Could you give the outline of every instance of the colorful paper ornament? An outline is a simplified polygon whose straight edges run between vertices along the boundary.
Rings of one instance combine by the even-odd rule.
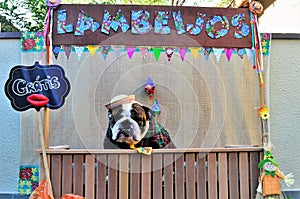
[[[207,62],[208,60],[208,59],[212,50],[212,48],[204,48],[204,56],[206,60]]]
[[[74,46],[75,51],[77,55],[79,61],[81,58],[81,56],[83,52],[85,47],[83,46]]]
[[[269,111],[267,106],[263,105],[262,104],[261,108],[258,108],[258,116],[261,117],[262,120],[266,120],[270,118],[270,116]]]
[[[155,47],[152,49],[156,60],[157,62],[160,56],[161,52],[163,49],[162,47]]]
[[[60,52],[60,46],[53,46],[52,50],[55,57],[57,59],[58,56]]]
[[[179,53],[182,61],[184,61],[187,50],[187,48],[178,48]]]
[[[231,48],[224,48],[224,51],[228,61],[230,62],[233,51],[233,49]]]
[[[56,8],[58,5],[59,7],[59,5],[61,1],[62,0],[46,0],[46,6],[50,8]]]
[[[104,60],[106,60],[106,59],[111,47],[109,46],[101,46],[100,49],[100,51],[102,55]]]
[[[223,49],[221,48],[213,48],[214,53],[217,61],[218,63],[220,60],[220,58],[223,52]]]
[[[151,108],[152,112],[153,110],[154,116],[155,118],[159,117],[160,113],[161,113],[161,109],[157,99],[156,99],[153,104]]]
[[[200,47],[190,47],[189,49],[191,52],[195,60],[197,58],[199,53]]]
[[[63,46],[64,51],[67,58],[68,60],[70,57],[70,56],[72,48],[71,46]]]
[[[165,51],[165,52],[167,56],[168,61],[170,61],[173,54],[174,53],[174,49],[172,48],[167,48]]]
[[[147,94],[150,100],[152,100],[154,96],[155,89],[155,87],[156,89],[155,84],[149,76],[144,87],[145,91]]]
[[[143,59],[145,59],[148,53],[148,48],[146,47],[139,47],[140,52]]]
[[[96,52],[99,48],[99,46],[97,45],[88,45],[87,48],[93,58]]]
[[[119,58],[121,56],[122,48],[119,46],[115,46],[117,47],[113,47],[113,51],[114,51],[117,58]]]
[[[135,51],[136,47],[126,47],[126,50],[129,58],[131,59]]]

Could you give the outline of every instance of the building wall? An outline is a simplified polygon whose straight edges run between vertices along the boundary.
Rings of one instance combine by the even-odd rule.
[[[11,67],[17,65],[21,63],[20,43],[20,39],[0,39],[0,89],[1,87],[0,96],[0,125],[0,152],[1,150],[0,161],[0,193],[17,193],[18,189],[18,179],[19,163],[20,141],[20,114],[12,108],[9,101],[4,92],[4,85],[8,77],[9,73]]]
[[[271,50],[270,89],[270,111],[271,117],[270,121],[271,125],[271,140],[274,146],[273,154],[275,158],[279,163],[280,169],[285,173],[293,172],[297,182],[291,187],[285,189],[293,191],[294,198],[300,198],[298,190],[300,190],[300,170],[298,169],[300,162],[300,153],[298,140],[300,140],[300,104],[298,101],[300,98],[300,85],[298,82],[300,78],[300,39],[273,39]],[[16,194],[18,186],[19,153],[20,149],[20,114],[11,108],[9,101],[5,95],[4,90],[0,93],[0,116],[1,120],[0,124],[0,149],[1,153],[0,160],[0,199],[2,194],[6,198],[14,198],[6,196],[9,194]],[[21,63],[20,50],[20,43],[19,39],[0,39],[0,87],[3,89],[11,67]]]

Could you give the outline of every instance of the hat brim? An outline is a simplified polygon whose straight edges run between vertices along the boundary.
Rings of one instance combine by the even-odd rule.
[[[265,159],[259,162],[261,163],[258,164],[258,168],[262,168],[263,166],[266,162],[270,162],[274,164],[276,166],[278,166],[278,163],[273,159]]]

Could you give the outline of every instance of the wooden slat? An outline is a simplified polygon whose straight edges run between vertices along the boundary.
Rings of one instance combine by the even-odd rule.
[[[219,166],[218,164],[218,169],[219,191],[219,199],[228,199],[228,176],[227,157],[227,153],[219,153],[218,156],[218,160]]]
[[[217,176],[216,159],[216,153],[208,153],[208,193],[209,199],[217,199],[218,196],[217,191]]]
[[[174,192],[173,185],[173,154],[165,154],[164,157],[164,176],[163,174],[164,180],[164,198],[166,198],[170,199],[174,198],[173,190]]]
[[[207,199],[207,188],[206,183],[207,179],[206,158],[206,154],[202,153],[198,153],[197,156],[197,198],[200,199]]]
[[[85,198],[87,198],[94,199],[95,197],[95,156],[91,154],[87,155],[86,156],[86,161],[85,180]]]
[[[175,198],[178,199],[184,199],[185,197],[184,180],[185,180],[184,169],[184,154],[175,154]]]
[[[100,154],[102,155],[97,155],[97,176],[96,183],[97,181],[96,187],[96,191],[97,199],[106,199],[106,193],[107,195],[106,188],[106,174],[107,176],[106,168],[107,162],[106,155]]]
[[[119,159],[119,198],[122,199],[127,199],[129,196],[129,185],[128,187],[129,179],[129,155],[127,154],[120,154]]]
[[[196,177],[195,176],[195,154],[193,153],[187,153],[186,156],[186,195],[188,199],[192,199],[196,198],[195,181]]]
[[[62,168],[62,195],[68,193],[72,193],[72,155],[63,155],[62,160],[63,163]]]
[[[131,154],[130,159],[131,163],[130,168],[130,198],[133,199],[139,199],[140,197],[140,161],[140,155],[138,154]]]
[[[141,158],[142,167],[141,170],[142,177],[141,180],[141,198],[146,199],[150,199],[151,197],[151,157],[149,156],[143,155]]]
[[[250,198],[255,198],[256,192],[256,191],[258,184],[259,173],[258,164],[260,160],[259,159],[259,154],[255,152],[250,152],[249,159],[249,168],[250,186]]]
[[[158,199],[162,199],[162,166],[162,154],[152,154],[152,158],[153,166],[152,171],[153,169],[153,174],[152,187],[153,187],[152,191],[153,198]]]
[[[239,198],[239,194],[238,173],[238,156],[236,152],[232,152],[234,153],[229,153],[229,166],[228,164],[229,172],[229,185],[230,189],[229,194],[230,192],[230,198]]]
[[[247,199],[249,199],[249,170],[248,153],[246,152],[243,152],[239,153],[239,161],[240,185],[240,198]]]
[[[84,177],[83,179],[84,173],[84,166],[83,168],[84,160],[84,156],[82,155],[74,155],[74,168],[73,185],[73,190],[74,194],[83,195],[83,187]]]
[[[118,155],[116,154],[111,154],[109,155],[108,156],[108,193],[107,191],[108,197],[110,199],[117,199],[118,195],[118,175],[117,171],[118,167]]]
[[[51,158],[52,165],[51,166],[51,180],[54,197],[55,198],[60,198],[61,196],[61,176],[62,166],[61,155],[52,155]]]

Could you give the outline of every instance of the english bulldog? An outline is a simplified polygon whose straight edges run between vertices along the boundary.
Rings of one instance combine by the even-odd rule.
[[[153,149],[170,148],[176,148],[170,137],[169,133],[167,132],[161,124],[156,121],[150,108],[136,101],[134,95],[129,96],[125,95],[120,95],[113,98],[110,103],[105,106],[108,110],[108,120],[109,122],[105,138],[103,144],[105,149],[127,149],[135,147],[152,147]]]

